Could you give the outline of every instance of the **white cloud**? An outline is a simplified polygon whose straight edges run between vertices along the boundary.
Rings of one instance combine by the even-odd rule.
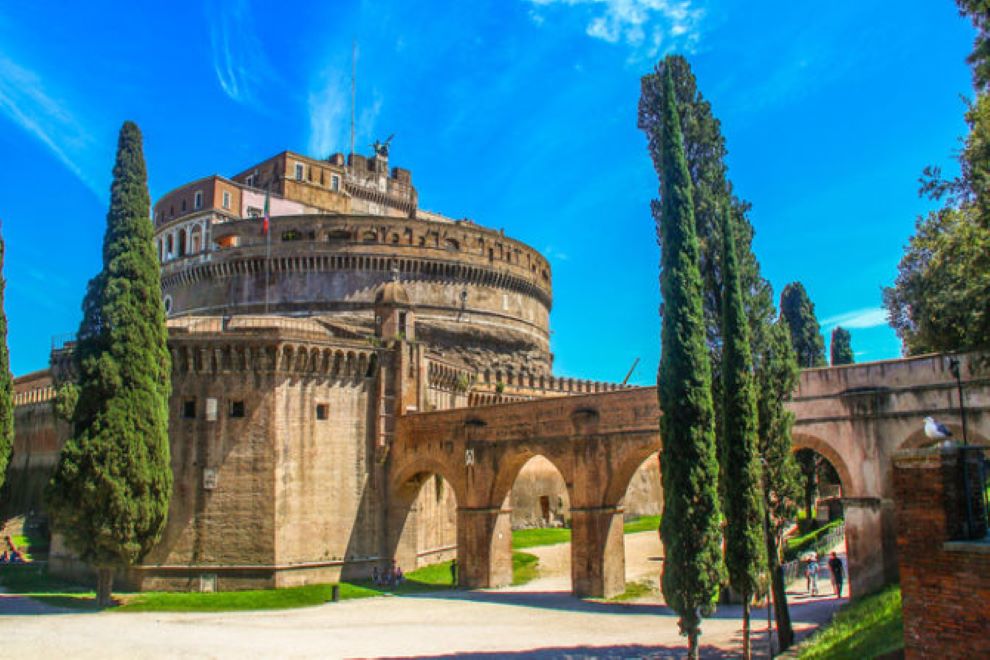
[[[349,151],[349,129],[350,85],[346,76],[336,69],[329,67],[318,74],[308,96],[307,102],[310,122],[310,131],[308,145],[309,154],[315,157],[325,157],[335,150]]]
[[[551,5],[582,8],[589,18],[585,31],[587,35],[613,44],[622,43],[629,47],[638,55],[644,57],[656,57],[670,38],[670,47],[677,45],[690,49],[698,40],[700,23],[705,11],[693,6],[694,0],[526,0],[535,6],[529,14],[539,26],[547,20],[543,12]]]
[[[43,143],[63,165],[100,198],[104,198],[106,192],[91,173],[80,164],[94,147],[94,139],[73,115],[63,100],[54,96],[45,83],[36,73],[19,65],[0,53],[0,114]]]
[[[821,326],[826,327],[841,326],[847,329],[860,329],[876,327],[888,324],[888,317],[886,309],[882,308],[863,308],[833,316],[821,322]]]
[[[277,78],[264,52],[263,45],[254,28],[254,22],[246,0],[231,0],[224,2],[209,3],[207,10],[214,72],[224,93],[233,100],[245,104],[259,104],[257,89]]]

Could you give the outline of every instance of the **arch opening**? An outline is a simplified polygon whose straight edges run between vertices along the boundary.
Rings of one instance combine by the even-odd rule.
[[[395,571],[399,569],[406,575],[429,566],[443,566],[440,571],[430,571],[432,583],[435,579],[438,586],[448,586],[453,584],[453,574],[449,565],[458,557],[458,499],[453,485],[438,472],[427,469],[415,473],[391,490],[388,515],[388,554],[378,567],[383,580],[391,576],[394,581]]]
[[[654,452],[641,462],[628,481],[628,485],[620,503],[623,514],[623,535],[624,573],[626,590],[659,597],[660,591],[659,579],[662,556],[662,546],[659,534],[659,527],[663,509],[663,491],[660,473],[659,452]]]

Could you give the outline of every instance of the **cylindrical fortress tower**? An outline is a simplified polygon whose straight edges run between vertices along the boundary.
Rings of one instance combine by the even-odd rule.
[[[550,374],[549,317],[552,301],[550,264],[539,252],[520,242],[466,220],[454,220],[406,206],[400,215],[379,207],[379,213],[335,212],[269,194],[272,215],[267,236],[263,232],[264,219],[256,214],[266,194],[234,180],[212,177],[174,191],[156,203],[156,240],[162,261],[163,294],[169,316],[265,314],[316,317],[342,330],[371,335],[374,331],[374,296],[383,283],[400,280],[417,311],[417,339],[478,369],[513,363],[534,374]],[[403,171],[408,189],[412,190],[408,172]]]

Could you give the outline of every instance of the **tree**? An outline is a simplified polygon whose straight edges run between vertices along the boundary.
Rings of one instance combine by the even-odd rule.
[[[161,296],[160,273],[153,245],[146,172],[139,128],[126,121],[120,131],[104,242],[102,271],[88,283],[75,354],[79,376],[78,400],[73,410],[73,434],[63,449],[46,494],[54,529],[62,534],[81,559],[97,568],[97,601],[102,608],[110,604],[113,569],[138,563],[158,540],[165,524],[172,484],[167,430],[171,364],[166,344],[165,314]]]
[[[831,356],[831,365],[836,366],[852,364],[855,362],[854,356],[851,345],[851,335],[849,331],[837,325],[833,330],[831,336],[830,354]]]
[[[758,453],[758,422],[748,323],[744,308],[730,214],[726,211],[723,215],[723,268],[724,272],[723,353],[723,449],[722,475],[724,480],[726,529],[726,563],[730,584],[743,598],[743,658],[750,659],[750,603],[761,587],[761,576],[766,564],[766,545],[765,540],[761,465]]]
[[[717,493],[718,467],[715,454],[714,413],[711,395],[710,366],[706,352],[701,277],[698,268],[699,257],[693,210],[692,185],[687,168],[671,73],[665,72],[666,99],[662,109],[662,132],[645,129],[660,179],[661,201],[651,203],[661,248],[660,284],[662,299],[661,359],[658,374],[658,398],[662,410],[661,433],[664,444],[661,465],[665,501],[661,532],[665,553],[662,587],[667,604],[679,614],[680,632],[688,637],[689,657],[697,659],[701,617],[714,607],[723,571],[721,552],[721,518]],[[640,108],[650,100],[644,93]]]
[[[792,449],[791,427],[795,416],[784,406],[796,388],[799,371],[790,341],[790,333],[782,320],[767,327],[767,334],[761,350],[755,353],[756,361],[755,377],[757,382],[760,453],[764,460],[763,489],[765,507],[767,556],[770,572],[780,650],[788,649],[794,638],[786,596],[786,586],[781,566],[781,549],[785,532],[796,515],[798,501],[801,495],[800,473]]]
[[[0,235],[0,488],[5,481],[6,469],[12,453],[14,432],[13,389],[13,383],[9,365],[9,352],[7,342],[7,323],[4,308],[4,297],[5,281],[2,274],[5,250],[5,243]]]
[[[966,59],[973,69],[974,86],[979,90],[986,89],[990,84],[990,3],[986,0],[956,0],[961,15],[969,16],[978,32],[972,53]]]
[[[905,354],[959,351],[984,351],[990,349],[990,195],[990,35],[990,4],[985,0],[956,0],[961,13],[970,17],[979,32],[968,60],[972,66],[977,99],[968,105],[965,118],[970,130],[958,158],[960,173],[955,179],[945,180],[939,167],[927,167],[922,176],[920,193],[936,201],[943,201],[945,206],[917,220],[915,234],[905,249],[894,285],[884,290],[883,297],[890,321],[900,338]]]
[[[786,322],[799,366],[803,368],[825,366],[824,343],[812,303],[803,285],[799,282],[793,282],[785,286],[781,295],[780,308],[781,318]]]

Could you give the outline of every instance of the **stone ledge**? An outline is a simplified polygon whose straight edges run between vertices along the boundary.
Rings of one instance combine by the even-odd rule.
[[[948,541],[943,544],[943,550],[950,552],[956,552],[976,554],[985,554],[990,555],[990,536],[981,539],[958,541]]]

